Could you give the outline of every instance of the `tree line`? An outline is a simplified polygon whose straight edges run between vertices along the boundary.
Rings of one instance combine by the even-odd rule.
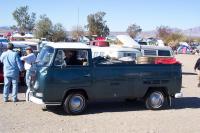
[[[27,6],[23,6],[18,8],[12,13],[14,19],[17,23],[18,24],[11,27],[11,28],[15,30],[20,30],[18,31],[22,33],[27,32],[32,32],[35,34],[36,38],[46,38],[51,41],[57,42],[60,41],[64,41],[67,35],[67,31],[61,23],[53,24],[49,17],[46,15],[40,15],[39,19],[36,22],[36,13],[31,12],[30,14],[29,11],[29,7]],[[110,34],[110,30],[106,23],[107,22],[104,18],[106,14],[105,12],[98,12],[93,14],[89,14],[87,17],[87,22],[88,24],[83,27],[79,25],[75,26],[73,26],[71,30],[73,38],[79,39],[78,38],[79,36],[86,35],[91,36],[93,35],[105,37],[109,35]],[[166,43],[164,44],[168,44],[172,46],[177,44],[177,42],[184,41],[194,41],[191,39],[197,39],[195,38],[189,38],[185,36],[179,31],[173,31],[173,29],[167,26],[161,26],[156,28],[156,36],[161,39]],[[133,38],[137,37],[142,31],[142,29],[139,25],[135,24],[130,24],[126,30],[127,33]],[[85,27],[89,31],[87,32],[83,31]]]

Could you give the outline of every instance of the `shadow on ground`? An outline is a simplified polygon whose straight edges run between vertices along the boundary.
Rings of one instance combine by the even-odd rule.
[[[109,112],[120,112],[137,111],[143,111],[147,109],[144,106],[144,102],[139,101],[135,101],[129,102],[121,101],[119,102],[101,102],[89,103],[89,104],[86,110],[85,115],[89,114],[93,114]],[[173,109],[177,110],[180,109],[184,109],[188,108],[195,109],[199,109],[200,107],[200,98],[196,97],[186,97],[178,99],[173,99],[172,103],[172,107],[168,110]],[[62,106],[48,106],[46,110],[45,111],[53,112],[54,113],[60,115],[65,115],[65,113],[63,110]]]
[[[143,102],[138,101],[128,102],[122,101],[118,101],[116,102],[99,102],[89,103],[85,112],[83,113],[86,114],[94,114],[108,112],[123,112],[132,111],[145,110]],[[64,111],[63,112],[63,107],[61,106],[47,106],[47,109],[45,111],[53,112],[54,113],[60,115],[66,115]]]
[[[25,102],[27,100],[19,100],[15,103],[21,102]],[[11,100],[6,101],[9,103],[10,102],[14,102]]]
[[[199,109],[200,107],[200,98],[198,97],[182,97],[184,98],[174,99],[173,102],[173,107],[171,108],[176,109],[183,109],[188,108]]]

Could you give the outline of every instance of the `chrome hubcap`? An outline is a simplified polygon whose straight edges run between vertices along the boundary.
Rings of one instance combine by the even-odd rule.
[[[153,92],[150,96],[150,102],[152,107],[155,108],[159,108],[163,105],[164,101],[164,97],[161,92]]]
[[[78,95],[74,96],[70,99],[70,105],[71,111],[72,111],[76,112],[81,110],[85,105],[84,100],[84,98]]]

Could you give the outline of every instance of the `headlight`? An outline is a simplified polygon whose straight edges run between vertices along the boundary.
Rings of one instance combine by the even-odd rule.
[[[43,93],[36,93],[35,96],[38,97],[43,97]]]

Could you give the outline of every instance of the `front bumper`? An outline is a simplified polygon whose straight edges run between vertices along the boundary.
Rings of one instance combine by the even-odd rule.
[[[30,101],[37,104],[44,105],[45,104],[42,99],[37,97],[33,96],[34,95],[30,93],[29,98]]]
[[[174,97],[176,98],[180,98],[183,97],[183,93],[181,91],[180,93],[176,93]]]
[[[44,102],[42,99],[42,97],[38,97],[34,95],[32,94],[34,93],[29,93],[29,101],[30,101],[36,104],[43,105],[53,105],[51,106],[56,105],[62,105],[62,102]]]

